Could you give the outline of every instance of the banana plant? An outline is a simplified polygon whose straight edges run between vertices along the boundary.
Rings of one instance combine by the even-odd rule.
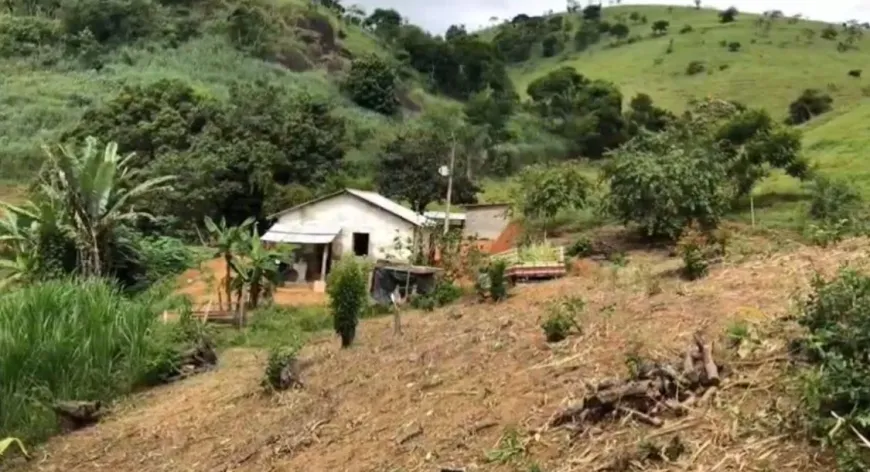
[[[248,218],[240,226],[229,226],[224,218],[221,219],[220,224],[216,224],[210,217],[206,217],[204,223],[212,238],[212,244],[216,247],[217,251],[216,257],[223,257],[226,265],[223,281],[224,285],[224,293],[226,296],[228,310],[232,310],[232,295],[233,291],[232,278],[232,268],[235,258],[234,253],[237,247],[244,242],[247,230],[255,222],[254,218]],[[221,298],[221,293],[219,290],[218,295],[218,300],[219,308],[223,310],[223,302]]]
[[[250,234],[246,235],[244,240],[240,247],[239,257],[232,261],[233,268],[248,290],[250,307],[256,309],[264,293],[267,297],[279,283],[279,263],[287,261],[291,247],[283,246],[279,249],[269,249],[264,246],[255,224]]]

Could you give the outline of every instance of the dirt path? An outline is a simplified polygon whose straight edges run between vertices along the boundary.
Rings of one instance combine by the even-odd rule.
[[[863,239],[826,250],[807,248],[716,268],[707,279],[691,284],[665,277],[659,294],[650,296],[647,287],[657,273],[671,271],[675,263],[633,255],[630,266],[622,270],[589,267],[584,276],[518,289],[517,294],[504,304],[456,306],[432,313],[404,316],[404,336],[394,338],[390,319],[368,320],[361,325],[358,346],[342,351],[330,335],[315,341],[302,354],[313,362],[303,373],[306,389],[266,397],[258,387],[266,356],[250,350],[226,351],[217,371],[135,396],[99,426],[50,441],[28,470],[65,472],[82,471],[436,471],[451,465],[469,470],[526,471],[533,460],[545,471],[591,471],[612,461],[620,452],[636,451],[640,443],[679,437],[688,450],[675,464],[661,463],[649,470],[698,471],[776,470],[805,471],[829,470],[808,445],[785,438],[773,420],[786,408],[782,394],[771,384],[782,371],[775,363],[761,362],[736,374],[765,386],[747,389],[723,389],[710,408],[701,408],[658,429],[630,422],[597,426],[572,441],[568,431],[541,429],[557,409],[582,395],[585,382],[624,374],[627,353],[637,350],[651,356],[668,356],[684,347],[697,328],[718,337],[735,318],[764,323],[785,313],[794,288],[805,286],[814,269],[830,273],[842,262],[866,263]],[[553,346],[545,343],[539,325],[547,302],[568,295],[582,297],[588,304],[582,320],[583,334]],[[507,464],[486,462],[486,455],[512,427],[519,431],[526,453],[516,453]]]

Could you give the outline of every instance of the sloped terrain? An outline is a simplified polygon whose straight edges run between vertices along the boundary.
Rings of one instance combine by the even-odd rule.
[[[794,22],[785,17],[773,20],[769,29],[765,28],[758,15],[739,14],[734,23],[719,23],[718,11],[685,7],[625,5],[603,9],[603,19],[611,23],[624,22],[631,30],[630,37],[638,37],[634,43],[612,47],[610,38],[584,52],[574,52],[569,41],[568,52],[553,58],[532,60],[515,66],[512,74],[517,90],[523,94],[530,82],[558,67],[572,66],[587,77],[611,81],[619,86],[627,100],[638,93],[648,93],[658,105],[676,111],[683,110],[689,99],[711,96],[740,101],[750,106],[767,108],[774,116],[785,116],[788,106],[805,88],[817,88],[833,95],[835,109],[848,109],[868,94],[868,79],[848,76],[849,70],[866,68],[870,56],[870,38],[866,35],[857,42],[857,49],[838,53],[837,43],[843,39],[842,31],[836,40],[826,40],[820,36],[826,24],[802,20]],[[670,22],[668,33],[659,37],[652,36],[651,24],[659,20]],[[707,69],[701,74],[687,76],[686,69],[691,61],[702,61]],[[632,21],[627,17],[633,12],[648,18],[647,25]],[[732,53],[726,45],[732,42],[740,42],[740,50]],[[693,31],[681,34],[680,30],[688,25]]]
[[[814,271],[831,272],[844,262],[866,267],[865,240],[853,240],[827,250],[754,241],[734,245],[735,254],[751,248],[753,256],[736,255],[701,281],[686,284],[670,275],[679,264],[659,254],[631,253],[629,266],[619,269],[584,263],[575,276],[554,282],[518,288],[512,298],[495,309],[491,305],[465,304],[430,313],[404,315],[402,337],[393,337],[391,319],[366,320],[361,326],[358,345],[349,350],[338,350],[338,342],[326,334],[304,349],[303,389],[268,396],[260,388],[266,354],[238,348],[224,353],[218,370],[130,398],[99,426],[50,441],[26,470],[40,471],[242,471],[283,470],[368,471],[489,470],[533,470],[532,463],[547,471],[660,470],[736,471],[741,470],[831,471],[827,459],[788,428],[794,401],[784,374],[784,317],[794,290],[805,286]],[[584,394],[586,383],[626,375],[626,360],[635,355],[663,360],[679,354],[698,329],[717,342],[716,353],[732,371],[710,403],[697,405],[686,417],[667,419],[659,429],[626,419],[591,426],[579,433],[547,426],[555,413]],[[548,304],[566,296],[584,298],[587,307],[579,319],[583,333],[558,344],[546,344],[538,323]],[[744,320],[756,333],[779,332],[736,350],[719,341],[735,320]],[[682,445],[674,462],[642,462],[638,453],[666,443]]]

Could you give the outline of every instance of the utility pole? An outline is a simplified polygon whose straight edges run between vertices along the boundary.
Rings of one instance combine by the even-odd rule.
[[[449,169],[448,174],[448,184],[446,200],[446,208],[444,222],[444,232],[445,236],[449,232],[450,212],[452,193],[452,180],[454,171],[456,143],[455,131],[451,131],[452,144]]]

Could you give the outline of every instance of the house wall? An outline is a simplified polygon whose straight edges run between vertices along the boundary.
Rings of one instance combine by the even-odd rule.
[[[353,233],[369,233],[369,257],[373,259],[390,257],[402,259],[410,258],[410,251],[403,251],[399,253],[393,249],[395,237],[398,233],[403,242],[414,236],[414,224],[393,214],[346,193],[311,204],[280,216],[278,221],[282,223],[307,223],[314,222],[341,227],[341,231],[332,244],[332,259],[340,258],[344,253],[353,253]]]
[[[508,207],[507,205],[493,205],[491,206],[472,206],[466,208],[466,218],[464,230],[464,236],[469,237],[477,237],[483,239],[497,239],[508,225],[509,220],[506,214]]]

